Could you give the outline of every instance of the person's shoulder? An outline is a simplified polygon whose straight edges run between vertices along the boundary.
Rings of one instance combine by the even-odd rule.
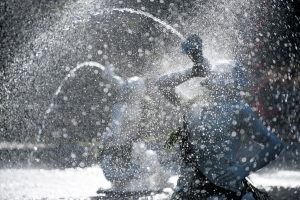
[[[247,102],[243,101],[241,101],[240,100],[239,105],[242,109],[249,109],[250,107],[250,106]]]
[[[249,104],[245,102],[241,102],[239,105],[240,109],[240,113],[241,117],[247,118],[254,115],[254,112],[252,108]]]

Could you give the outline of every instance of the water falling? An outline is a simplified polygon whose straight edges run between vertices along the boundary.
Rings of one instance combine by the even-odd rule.
[[[163,21],[151,14],[150,13],[139,10],[135,10],[130,8],[114,8],[110,10],[112,11],[127,12],[140,15],[153,19],[154,21],[159,23],[176,35],[182,40],[186,39],[185,38],[183,35],[170,25]]]
[[[4,38],[4,55],[13,53],[14,63],[10,66],[3,62],[9,74],[7,83],[3,84],[5,113],[0,118],[5,119],[4,124],[7,128],[3,129],[0,122],[0,133],[15,141],[31,142],[33,137],[39,144],[15,144],[7,143],[7,147],[0,143],[0,149],[13,155],[23,149],[25,153],[31,150],[27,165],[34,167],[37,163],[54,162],[45,154],[41,155],[44,159],[39,160],[39,154],[57,146],[56,142],[72,141],[74,136],[76,142],[83,142],[80,138],[91,135],[93,139],[98,138],[109,117],[111,100],[106,82],[97,76],[111,63],[124,69],[127,74],[117,73],[124,78],[129,74],[144,72],[132,68],[137,63],[143,62],[146,55],[145,50],[151,53],[145,62],[152,62],[148,66],[155,66],[152,77],[180,67],[187,67],[190,63],[187,57],[181,56],[178,48],[173,48],[188,35],[180,33],[197,33],[202,37],[204,44],[204,56],[208,59],[217,73],[231,71],[229,67],[221,68],[218,64],[230,59],[243,61],[244,66],[265,76],[255,78],[253,82],[258,83],[259,89],[253,98],[253,102],[257,107],[272,129],[283,130],[279,134],[293,144],[270,168],[275,170],[266,169],[250,177],[255,186],[261,186],[272,191],[272,187],[282,187],[288,196],[274,199],[298,199],[300,182],[299,163],[299,94],[298,66],[299,62],[296,42],[299,34],[295,34],[300,20],[286,20],[287,10],[300,10],[292,6],[297,1],[269,1],[239,0],[193,1],[191,8],[185,5],[191,1],[134,1],[126,5],[126,1],[98,0],[79,0],[72,1],[56,10],[52,10],[47,1],[43,4],[23,2],[4,1],[8,9],[4,9],[4,26],[11,27],[13,31],[9,32],[10,38],[22,44],[18,50],[11,52],[13,48]],[[94,195],[96,190],[109,184],[106,180],[100,167],[82,169],[48,170],[33,169],[0,169],[0,199],[65,198],[87,198]],[[166,117],[172,116],[165,104],[160,103],[165,110],[154,113],[155,121],[147,120],[151,126],[163,126],[159,122],[177,121]],[[198,94],[207,97],[197,80],[178,89],[193,97]],[[46,130],[52,133],[50,141],[55,142],[49,146],[43,141]],[[10,166],[14,159],[3,158],[0,163]],[[172,39],[175,43],[165,46],[160,43]],[[65,157],[54,154],[62,164]],[[82,78],[80,69],[89,68]],[[74,162],[74,153],[66,157]],[[249,156],[246,150],[250,147],[245,144],[245,158]],[[137,42],[133,39],[139,35],[143,37]],[[115,8],[109,6],[118,4],[124,6]],[[72,120],[83,120],[75,125]],[[299,171],[276,170],[285,168]],[[177,30],[175,23],[183,28]],[[100,73],[91,74],[91,69]],[[153,160],[142,164],[153,164]],[[21,29],[16,23],[20,25],[27,24]],[[152,128],[152,132],[162,132]],[[152,110],[152,104],[146,108]],[[142,57],[137,57],[141,50]],[[162,143],[164,139],[157,137]],[[156,56],[157,48],[160,55]],[[6,18],[6,12],[11,12]],[[0,111],[3,108],[1,100]],[[177,126],[168,126],[172,129]],[[58,150],[65,152],[64,148]],[[36,129],[40,126],[38,133]],[[156,113],[168,116],[161,116]]]
[[[89,61],[90,62],[85,62],[78,65],[69,72],[61,82],[59,86],[55,92],[51,100],[51,102],[46,111],[44,115],[42,123],[42,127],[40,127],[37,138],[37,141],[40,142],[42,132],[45,127],[45,121],[47,118],[47,114],[50,114],[52,111],[54,107],[54,100],[61,92],[62,88],[67,81],[73,76],[75,76],[75,74],[79,69],[86,68],[97,68],[101,70],[101,72],[100,73],[104,71],[105,69],[105,67],[98,63],[97,62]]]
[[[83,68],[88,67],[93,67],[98,68],[103,71],[104,71],[105,67],[100,64],[96,62],[91,61],[89,62],[85,62],[78,65],[69,72],[61,82],[59,86],[55,92],[51,100],[51,102],[46,111],[43,118],[41,127],[39,127],[37,139],[37,142],[40,142],[42,133],[45,127],[45,120],[47,119],[47,115],[49,114],[53,111],[54,105],[54,100],[60,93],[64,85],[68,80],[70,77],[74,76],[75,72],[80,69]],[[157,22],[163,26],[177,36],[182,40],[186,39],[185,38],[182,34],[170,25],[158,18],[151,14],[150,13],[139,10],[135,10],[130,8],[114,8],[112,9],[106,9],[105,11],[111,12],[115,11],[122,12],[126,12],[134,14],[136,14],[150,18],[154,21]],[[98,12],[96,15],[99,14]]]

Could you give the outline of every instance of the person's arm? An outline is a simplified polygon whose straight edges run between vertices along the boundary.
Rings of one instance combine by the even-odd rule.
[[[257,143],[263,145],[263,149],[259,151],[257,155],[244,164],[237,163],[233,166],[230,166],[222,175],[218,176],[215,180],[217,182],[221,182],[228,183],[232,181],[239,181],[250,175],[251,172],[254,172],[262,168],[267,165],[278,156],[284,147],[283,143],[275,134],[270,131],[264,126],[262,122],[249,106],[244,106],[240,111],[240,120],[244,120],[241,123],[245,129],[245,133]]]
[[[178,95],[175,91],[176,86],[177,86],[190,79],[196,77],[204,77],[207,75],[209,67],[208,62],[206,62],[205,65],[196,64],[191,68],[183,70],[178,72],[174,72],[166,75],[161,76],[156,82],[155,84],[165,97],[168,100],[173,104],[175,105],[179,105],[180,103],[180,99]]]
[[[254,131],[246,131],[253,140],[259,144],[263,145],[263,149],[258,152],[258,154],[244,165],[243,165],[248,172],[254,172],[262,168],[267,165],[273,160],[277,157],[284,148],[284,143],[272,132],[265,127],[262,122],[259,118],[252,110],[249,106],[246,106],[245,108],[241,110],[241,117],[243,118],[244,122],[249,128],[253,130]]]
[[[178,95],[175,91],[176,86],[177,86],[193,77],[192,68],[184,70],[183,71],[175,72],[165,75],[161,76],[156,82],[155,84],[158,88],[160,92],[164,95],[164,97],[168,100],[173,104],[176,105],[180,104],[180,99]]]

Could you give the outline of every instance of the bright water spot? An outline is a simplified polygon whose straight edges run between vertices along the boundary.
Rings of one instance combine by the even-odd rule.
[[[0,170],[0,199],[26,199],[28,198],[41,199],[39,198],[56,199],[61,197],[66,198],[85,198],[96,195],[96,191],[101,187],[105,189],[110,187],[110,183],[105,178],[102,172],[102,170],[97,167],[92,168],[78,169],[53,170],[33,169],[4,169]]]
[[[282,187],[287,188],[292,187],[290,188],[300,187],[300,172],[298,171],[291,171],[285,170],[275,171],[269,170],[271,171],[260,173],[256,173],[251,175],[250,178],[254,185],[258,186],[262,186],[266,189],[270,188],[271,187]]]

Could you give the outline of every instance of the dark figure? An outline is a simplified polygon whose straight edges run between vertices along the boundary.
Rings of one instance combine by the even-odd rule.
[[[193,67],[180,72],[176,72],[160,77],[157,83],[158,88],[169,101],[183,109],[184,116],[183,125],[177,132],[180,142],[182,159],[181,174],[175,192],[172,197],[173,200],[178,199],[190,200],[197,199],[240,199],[244,200],[263,199],[269,199],[268,195],[256,189],[249,183],[245,179],[249,174],[262,168],[275,158],[282,150],[284,145],[272,132],[267,129],[248,105],[240,97],[242,87],[245,82],[240,69],[234,63],[232,69],[220,74],[215,74],[211,71],[210,66],[202,53],[202,41],[198,36],[192,35],[182,44],[183,50],[192,60],[194,63]],[[175,91],[176,86],[194,77],[207,77],[201,84],[205,86],[209,89],[205,97],[198,98],[189,103],[184,105],[180,97]],[[238,153],[243,143],[251,140],[263,146],[263,148],[251,159],[240,158]]]

